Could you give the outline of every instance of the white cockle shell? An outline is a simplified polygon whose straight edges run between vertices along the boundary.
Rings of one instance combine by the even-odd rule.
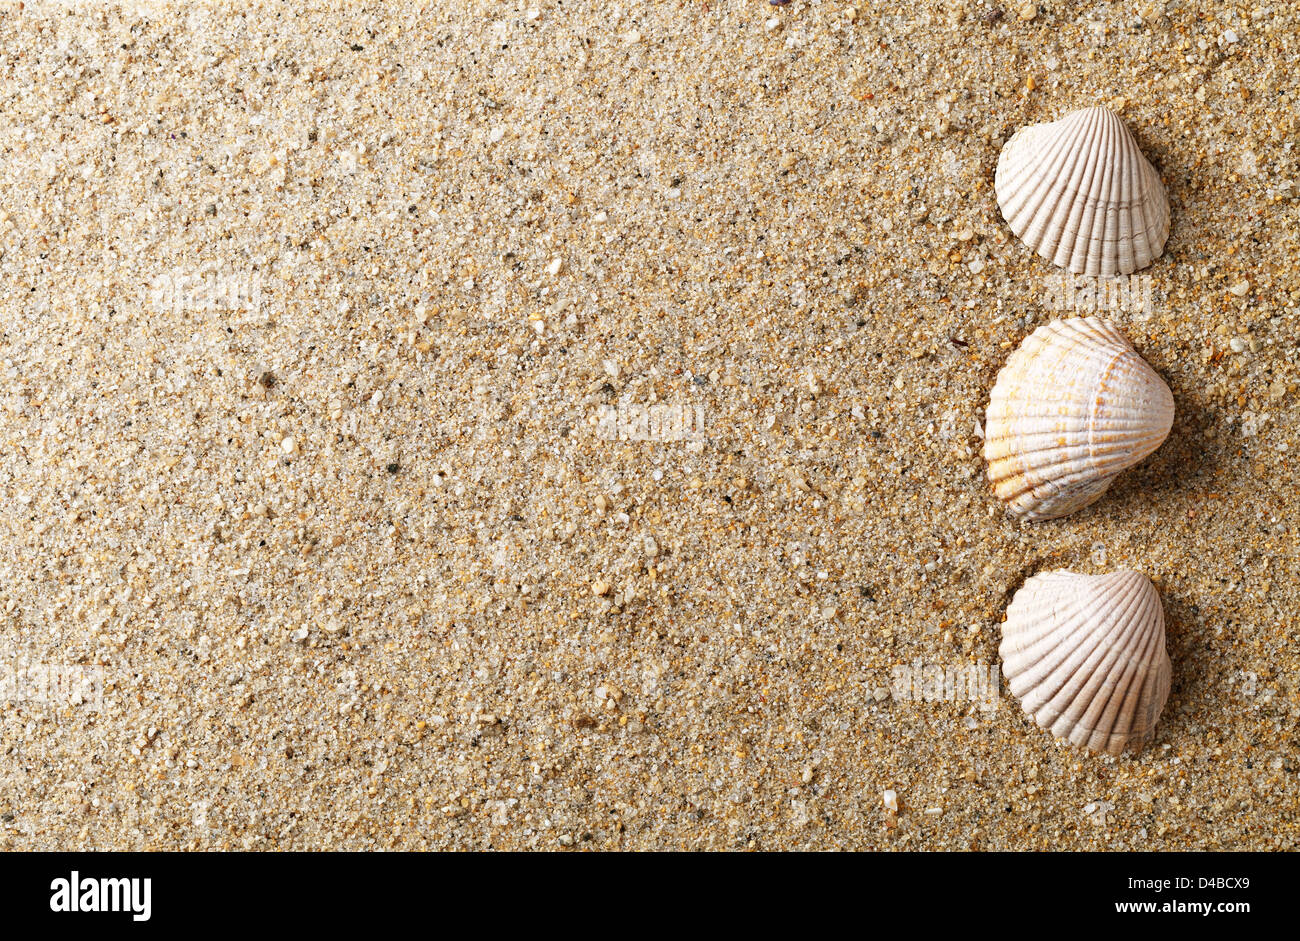
[[[1143,155],[1134,137],[1118,116],[1102,106],[1071,112],[1057,121],[1022,128],[1003,146],[995,172],[995,190],[1001,213],[1014,233],[1035,253],[1076,274],[1107,277],[1128,274],[1148,265],[1161,254],[1169,232],[1169,203],[1158,173]]]
[[[984,455],[995,494],[1015,514],[1035,521],[1061,517],[1097,500],[1121,471],[1140,462],[1159,447],[1171,430],[1174,413],[1172,392],[1111,322],[1088,316],[1055,321],[1035,330],[1011,356],[997,377],[986,413]]]
[[[1059,570],[1031,576],[1016,594],[1006,613],[999,652],[1010,689],[1036,724],[1069,743],[1117,756],[1126,749],[1137,751],[1150,739],[1170,691],[1171,665],[1166,649],[1163,609],[1157,590],[1146,576],[1132,570],[1094,576]]]

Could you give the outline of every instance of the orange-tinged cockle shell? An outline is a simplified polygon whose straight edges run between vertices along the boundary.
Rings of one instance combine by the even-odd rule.
[[[986,412],[984,455],[994,492],[1012,513],[1034,521],[1061,517],[1097,500],[1121,471],[1142,461],[1159,447],[1171,430],[1174,413],[1173,397],[1167,385],[1136,352],[1114,324],[1094,317],[1058,320],[1035,330],[1016,350],[999,373]]]

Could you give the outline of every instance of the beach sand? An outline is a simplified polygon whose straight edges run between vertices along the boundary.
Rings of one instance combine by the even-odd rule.
[[[1297,313],[1297,9],[1285,3],[987,4],[795,2],[451,3],[423,7],[137,5],[108,11],[9,2],[0,15],[0,639],[0,849],[1297,849],[1300,820]],[[1046,300],[1061,273],[1022,246],[1000,218],[991,183],[1000,146],[1017,128],[1100,102],[1118,110],[1164,178],[1173,216],[1167,248],[1110,316],[1172,388],[1178,412],[1168,442],[1091,507],[1052,523],[1015,522],[985,482],[978,425],[999,366],[1033,328],[1089,306]],[[1097,757],[1053,741],[997,682],[999,623],[1012,593],[1037,570],[1133,568],[1151,576],[1165,603],[1173,688],[1154,741],[1137,756]],[[994,687],[942,686],[973,674]]]

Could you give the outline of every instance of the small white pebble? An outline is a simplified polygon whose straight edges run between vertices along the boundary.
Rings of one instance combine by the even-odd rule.
[[[1242,280],[1229,289],[1231,293],[1239,297],[1242,297],[1249,293],[1251,286],[1250,282],[1247,280]]]
[[[563,259],[557,258],[551,261],[547,266],[546,270],[549,275],[554,276],[558,275],[563,270]]]
[[[894,790],[885,790],[883,793],[883,802],[886,809],[894,812],[898,812],[898,804],[897,795]]]
[[[297,443],[295,438],[291,436],[287,436],[281,441],[280,446],[283,452],[287,454],[294,454],[297,450]]]

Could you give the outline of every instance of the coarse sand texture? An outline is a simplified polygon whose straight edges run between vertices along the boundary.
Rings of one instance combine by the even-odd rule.
[[[0,26],[0,849],[1297,849],[1300,632],[1297,115],[1299,7],[1286,3],[860,3],[818,0],[627,4],[449,0],[425,4],[3,3]],[[1112,322],[1177,403],[1168,437],[1089,505],[1047,522],[1008,514],[984,474],[985,409],[999,369],[1039,326],[1088,315]],[[1160,720],[1142,750],[1113,758],[1055,742],[1012,696],[998,651],[1004,612],[1027,579],[1054,570],[1143,573],[1159,594],[1171,676]],[[1013,133],[1098,105],[1118,116],[1163,184],[1171,229],[1158,257],[1119,279],[1078,277],[1034,253],[1002,219],[993,176]]]

